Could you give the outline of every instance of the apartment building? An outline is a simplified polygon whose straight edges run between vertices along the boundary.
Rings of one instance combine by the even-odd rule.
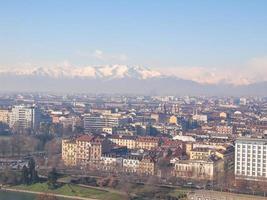
[[[5,109],[1,109],[0,112],[0,122],[4,123],[5,124],[9,124],[10,112],[9,110]]]
[[[139,156],[128,156],[128,157],[123,159],[123,170],[124,172],[133,173],[138,173],[139,165],[140,167],[140,161],[143,159]]]
[[[96,136],[90,135],[83,135],[79,137],[74,139],[66,139],[62,140],[62,158],[64,162],[67,166],[78,165],[86,165],[90,163],[100,162],[102,153],[104,153],[110,151],[111,147],[112,146],[108,140]]]
[[[32,129],[34,129],[38,128],[40,120],[40,113],[38,109],[34,106],[28,106],[21,105],[17,106],[14,106],[12,109],[10,114],[9,125],[11,128],[15,128],[19,130]]]
[[[73,139],[63,139],[62,142],[62,159],[65,165],[68,166],[75,166],[76,164],[76,153],[77,145],[75,140]]]
[[[235,174],[236,178],[240,179],[255,180],[262,180],[267,181],[267,139],[249,138],[242,137],[244,138],[239,138],[236,140],[235,147]]]
[[[233,127],[231,126],[216,126],[216,132],[220,134],[225,134],[229,135],[233,134]]]
[[[138,137],[132,136],[116,135],[114,135],[109,138],[110,142],[111,141],[119,146],[125,146],[129,149],[135,149],[136,147],[136,142],[137,144],[136,139]]]
[[[146,157],[144,157],[139,163],[138,172],[139,174],[148,175],[155,175],[155,161],[151,158],[148,156]]]
[[[102,148],[101,143],[96,137],[88,135],[84,135],[76,139],[76,146],[77,144],[76,151],[76,156],[77,164],[81,165],[85,165],[93,161],[93,162],[100,161],[101,156],[102,152]]]
[[[159,142],[160,142],[159,138],[153,137],[138,137],[136,140],[136,148],[141,149],[143,149],[150,150],[159,146]]]

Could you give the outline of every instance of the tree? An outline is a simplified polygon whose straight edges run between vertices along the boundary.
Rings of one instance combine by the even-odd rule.
[[[8,141],[6,141],[2,139],[0,142],[0,149],[2,156],[4,156],[8,153],[8,149],[9,147]]]
[[[23,166],[22,171],[22,183],[25,184],[29,184],[29,180],[30,182],[29,177],[29,171],[27,167],[25,166]]]
[[[57,180],[59,175],[56,170],[56,168],[53,168],[52,171],[49,172],[48,177],[48,185],[50,189],[55,189],[56,187]]]
[[[35,183],[38,182],[39,179],[38,174],[35,168],[35,162],[33,158],[30,158],[29,163],[29,171],[28,169],[29,173],[29,178],[31,183]]]

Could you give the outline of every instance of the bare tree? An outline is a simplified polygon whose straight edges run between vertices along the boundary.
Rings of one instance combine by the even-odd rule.
[[[2,156],[4,156],[8,153],[9,147],[8,141],[6,140],[1,139],[0,142],[0,149]]]

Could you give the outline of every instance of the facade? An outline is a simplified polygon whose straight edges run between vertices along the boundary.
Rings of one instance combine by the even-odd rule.
[[[135,156],[128,156],[128,157],[123,159],[123,170],[124,172],[133,173],[138,173],[138,170],[140,165],[141,157]]]
[[[198,180],[216,180],[218,174],[222,173],[224,170],[224,164],[222,159],[219,159],[215,157],[212,156],[207,159],[203,160],[179,160],[174,163],[173,172],[172,170],[172,175],[177,177],[188,178]]]
[[[9,124],[9,120],[10,112],[9,110],[1,109],[0,112],[0,122],[4,123],[5,124]]]
[[[207,123],[208,120],[207,115],[203,115],[195,114],[197,115],[193,115],[192,119],[193,117],[193,121],[194,120],[198,122]]]
[[[85,131],[89,131],[94,129],[97,130],[97,129],[102,130],[104,128],[111,128],[119,125],[119,120],[117,116],[107,115],[85,115],[84,118],[84,127]]]
[[[79,137],[74,139],[66,139],[62,140],[62,158],[65,164],[65,165],[69,166],[78,165],[86,165],[92,163],[100,162],[102,153],[108,152],[110,150],[111,146],[110,142],[105,139],[100,138],[95,136],[87,135],[83,135]]]
[[[68,166],[75,166],[76,164],[76,153],[77,145],[75,140],[67,139],[63,139],[62,142],[62,160],[63,160],[65,165]]]
[[[39,113],[40,114],[37,108],[33,106],[28,107],[28,106],[21,105],[19,106],[14,106],[11,111],[10,115],[9,126],[12,128],[16,128],[19,130],[32,129],[36,129],[39,125],[40,117]]]
[[[101,130],[105,133],[112,134],[113,130],[113,128],[111,127],[106,127]]]
[[[84,135],[76,139],[76,146],[77,144],[76,151],[76,156],[77,164],[81,165],[85,165],[90,163],[88,162],[93,162],[100,161],[101,155],[102,153],[101,142],[96,139],[95,137],[87,135]]]
[[[152,150],[154,148],[158,147],[159,145],[159,138],[153,137],[138,137],[136,140],[136,147],[137,149],[141,149]]]
[[[171,115],[173,116],[170,116],[169,121],[170,124],[177,124],[177,117],[175,115]]]
[[[203,160],[208,158],[213,152],[211,149],[207,148],[195,148],[191,150],[190,153],[190,159],[195,160]]]
[[[114,166],[114,167],[118,165],[121,166],[122,166],[122,159],[123,161],[122,157],[119,157],[111,155],[105,154],[107,155],[102,155],[101,157],[101,161],[103,165],[110,165]]]
[[[233,127],[231,126],[217,126],[216,129],[217,133],[222,134],[229,134],[229,135],[233,134]]]
[[[267,181],[267,139],[249,138],[239,138],[236,140],[235,147],[235,174],[236,178],[242,179],[253,180],[263,180]]]
[[[136,147],[136,137],[132,136],[119,136],[116,135],[112,136],[108,139],[119,146],[125,146],[129,149],[135,149]]]
[[[105,154],[101,156],[101,166],[100,164],[101,169],[109,171],[118,171],[122,170],[122,168],[123,158],[119,156],[113,155]]]
[[[142,159],[139,164],[139,169],[138,167],[139,174],[148,175],[155,175],[155,163],[153,159],[152,161],[152,159],[148,157],[147,159],[146,157]]]

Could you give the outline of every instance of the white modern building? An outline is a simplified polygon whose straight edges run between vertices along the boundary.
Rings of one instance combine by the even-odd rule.
[[[196,114],[194,115],[193,115],[192,119],[195,121],[205,123],[207,123],[208,119],[207,115],[202,115]]]
[[[242,179],[253,180],[263,180],[267,181],[267,139],[251,138],[239,138],[236,140],[235,147],[235,174],[236,178]]]
[[[109,128],[114,127],[119,125],[119,121],[118,117],[115,117],[111,115],[97,115],[99,116],[91,115],[85,115],[84,118],[84,129],[90,131],[92,129],[98,129],[102,130],[104,128]]]
[[[14,106],[12,109],[10,114],[9,125],[12,128],[16,128],[19,130],[32,129],[36,129],[39,125],[40,118],[38,110],[35,106],[28,106],[20,105],[18,106]]]

